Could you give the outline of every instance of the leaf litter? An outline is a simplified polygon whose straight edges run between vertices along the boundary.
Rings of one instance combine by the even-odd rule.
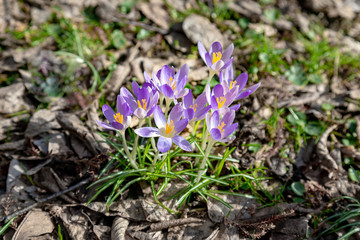
[[[88,184],[95,179],[110,159],[106,154],[111,148],[94,131],[101,94],[111,103],[122,85],[127,85],[133,77],[142,83],[144,71],[150,72],[166,64],[179,66],[188,61],[194,76],[193,88],[199,87],[207,73],[197,60],[185,59],[183,53],[192,53],[192,45],[201,40],[207,48],[215,40],[226,43],[234,39],[234,34],[217,19],[222,12],[180,15],[190,9],[205,9],[216,10],[211,2],[184,1],[182,5],[175,1],[142,1],[131,7],[112,1],[78,1],[56,2],[64,17],[85,25],[83,12],[86,8],[106,24],[121,23],[121,35],[126,41],[112,45],[108,30],[98,26],[96,31],[110,54],[90,60],[100,70],[102,80],[111,72],[99,95],[87,96],[82,95],[96,80],[85,66],[75,67],[71,73],[80,81],[74,90],[62,92],[65,83],[50,77],[66,72],[66,62],[54,53],[58,48],[55,37],[47,37],[32,47],[30,20],[37,28],[51,19],[52,7],[44,1],[25,1],[5,0],[0,5],[0,56],[0,98],[2,102],[0,109],[0,137],[1,161],[0,218],[5,221],[14,215],[18,216],[4,236],[5,239],[57,239],[60,233],[67,239],[303,239],[314,230],[314,214],[318,215],[331,206],[341,209],[341,202],[330,203],[331,199],[342,196],[359,196],[360,185],[347,177],[351,168],[343,162],[348,159],[359,172],[359,140],[360,136],[359,111],[359,74],[353,76],[353,80],[347,81],[342,77],[351,75],[352,68],[344,69],[335,58],[334,74],[323,77],[323,70],[319,70],[321,83],[314,85],[305,76],[306,68],[281,69],[279,77],[271,73],[253,76],[262,78],[262,87],[251,102],[243,102],[244,111],[238,121],[241,128],[237,133],[238,139],[231,144],[238,148],[230,155],[240,162],[226,164],[226,168],[231,169],[233,164],[243,168],[266,167],[266,173],[273,178],[262,180],[261,201],[240,196],[216,195],[234,207],[230,209],[212,198],[206,203],[196,199],[185,209],[177,210],[174,201],[168,199],[172,190],[181,189],[180,182],[170,186],[158,198],[170,209],[182,213],[178,215],[171,214],[151,199],[148,186],[138,186],[123,193],[120,199],[109,206],[100,201],[83,204],[94,195],[94,189],[85,189]],[[309,20],[318,18],[311,11],[324,14],[329,24],[322,35],[330,44],[339,46],[339,56],[348,52],[360,52],[356,25],[349,26],[349,36],[339,34],[338,22],[346,24],[347,19],[358,19],[360,8],[355,1],[307,1],[303,3],[278,1],[249,1],[231,2],[229,9],[240,16],[238,24],[265,36],[289,39],[288,35],[294,25],[310,39],[314,33]],[[328,121],[317,138],[304,138],[298,150],[288,142],[296,130],[281,113],[274,124],[264,124],[280,109],[303,111],[311,121]],[[280,185],[296,181],[305,187],[301,200],[311,207],[291,201],[296,196],[287,189],[281,199],[266,200],[263,195],[279,192]],[[292,46],[293,50],[287,49],[288,59],[296,59],[307,51],[303,43],[288,41],[284,46]],[[243,54],[235,59],[242,70],[247,68],[252,49],[244,45]],[[267,4],[280,9],[288,18],[277,18]],[[346,120],[355,118],[355,128],[349,132]],[[267,63],[269,57],[268,53],[257,56],[260,62]],[[139,27],[149,35],[141,40]],[[23,38],[10,33],[25,32]],[[89,25],[80,31],[92,31]],[[164,38],[172,48],[164,47]],[[324,111],[324,103],[333,107]],[[112,63],[116,65],[113,71],[109,68]],[[177,25],[172,21],[177,17]],[[5,82],[12,78],[16,81]]]

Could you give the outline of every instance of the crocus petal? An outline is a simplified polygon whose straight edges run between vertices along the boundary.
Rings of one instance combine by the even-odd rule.
[[[222,60],[218,60],[218,61],[214,63],[211,67],[213,70],[218,71],[222,70],[223,66],[224,66],[224,62]]]
[[[174,131],[177,133],[179,133],[185,129],[188,124],[189,120],[187,119],[181,119],[183,120],[179,120],[179,121],[174,123]]]
[[[157,91],[150,100],[150,103],[148,105],[148,109],[152,109],[157,103],[158,102],[159,94]]]
[[[244,90],[243,89],[245,86],[248,80],[248,75],[247,73],[243,73],[241,74],[235,79],[236,83],[236,85],[240,86],[239,87],[239,90],[238,91]]]
[[[212,96],[211,99],[211,105],[212,109],[216,110],[219,109],[217,101],[215,96]]]
[[[236,100],[238,100],[244,98],[248,96],[254,92],[259,88],[260,84],[259,82],[258,84],[256,84],[246,89],[241,92],[240,93],[236,98]]]
[[[175,75],[174,79],[179,80],[183,79],[185,76],[186,78],[189,72],[189,66],[186,64],[184,64]],[[185,83],[186,85],[186,80]]]
[[[134,115],[140,119],[143,119],[147,117],[147,112],[142,108],[138,108],[134,111]]]
[[[205,62],[208,67],[211,67],[212,65],[212,58],[209,53],[206,53],[205,56]]]
[[[171,147],[172,143],[172,139],[171,138],[167,138],[162,136],[160,136],[157,143],[157,147],[160,152],[164,153],[169,151]]]
[[[183,111],[182,105],[179,103],[180,104],[176,104],[172,109],[169,115],[169,117],[168,121],[174,120],[173,121],[174,123],[178,122],[182,115]]]
[[[156,126],[160,129],[163,128],[165,128],[166,124],[165,116],[164,115],[160,107],[161,106],[156,106],[154,112],[154,118]]]
[[[238,123],[235,123],[229,126],[230,127],[225,128],[223,133],[222,138],[226,138],[227,137],[235,131],[238,126]]]
[[[205,88],[206,97],[208,104],[211,104],[211,91],[210,86],[208,83],[205,87]]]
[[[111,122],[115,121],[114,114],[115,116],[115,112],[114,112],[111,107],[106,104],[104,104],[102,108],[102,111],[104,115],[109,122]]]
[[[233,60],[233,57],[231,57],[231,59],[229,61],[225,62],[225,63],[221,68],[220,70],[224,69],[231,65]]]
[[[193,150],[190,144],[187,140],[182,137],[178,135],[175,135],[172,139],[175,144],[185,151],[191,151]]]
[[[136,97],[137,95],[138,97],[138,92],[140,88],[137,82],[135,81],[133,81],[132,84],[132,89]]]
[[[187,82],[187,76],[184,76],[184,77],[178,80],[176,84],[175,92],[178,93],[175,95],[179,95],[177,94],[180,93],[184,88]]]
[[[216,41],[217,42],[214,42],[210,48],[209,52],[210,54],[219,52],[222,53],[222,47],[220,42]]]
[[[161,70],[160,77],[161,84],[166,84],[168,83],[169,79],[174,77],[172,70],[168,65],[164,65]]]
[[[198,44],[198,50],[201,57],[206,64],[205,54],[207,53],[207,52],[203,44],[199,41]]]
[[[241,104],[236,104],[234,105],[229,107],[230,110],[232,110],[236,111],[240,108]]]
[[[123,130],[125,126],[122,124],[118,122],[111,122],[111,126],[116,129],[121,130]]]
[[[195,116],[195,120],[197,121],[201,120],[205,118],[206,114],[211,108],[211,106],[207,106],[203,108],[197,111],[196,110]]]
[[[231,111],[227,111],[225,115],[223,117],[221,121],[222,122],[224,122],[226,126],[233,122],[235,118],[235,111],[233,110],[229,110]]]
[[[184,118],[188,119],[189,121],[193,119],[195,114],[194,109],[190,108],[186,109],[184,111]]]
[[[229,84],[233,79],[233,67],[231,63],[230,65],[225,68],[224,67],[223,73],[224,71],[224,76],[223,76],[225,81]]]
[[[209,129],[216,128],[219,124],[219,113],[220,112],[216,111],[213,113],[212,114],[210,118],[210,124],[209,122],[210,126],[208,127]]]
[[[234,140],[235,138],[235,136],[230,136],[230,137],[219,140],[219,142],[224,142],[222,143],[229,142],[230,142]]]
[[[125,101],[126,102],[128,103],[132,111],[132,112],[136,110],[138,107],[138,106],[134,97],[130,92],[129,90],[124,87],[122,87],[120,91],[120,95],[122,96]]]
[[[174,96],[174,92],[172,88],[167,84],[165,84],[160,87],[160,91],[162,92],[164,96],[168,98],[172,98]]]
[[[142,107],[143,105],[143,99],[144,99],[146,103],[146,108],[145,108],[146,110],[149,105],[150,101],[150,94],[148,90],[149,89],[144,88],[140,89],[139,89],[138,93],[137,98],[141,105]]]
[[[142,137],[148,137],[146,138],[153,137],[158,137],[160,136],[159,129],[152,127],[145,127],[137,129],[134,130],[136,134]]]
[[[232,104],[236,97],[238,92],[238,86],[235,86],[235,87],[231,89],[228,93],[225,94],[225,98],[226,100],[223,106],[223,107],[227,107],[231,104]]]
[[[190,88],[187,95],[185,95],[183,102],[185,108],[189,108],[192,104],[193,106],[193,95],[191,90]]]
[[[224,90],[221,84],[218,84],[214,86],[213,91],[215,97],[220,97],[224,96]]]
[[[116,130],[118,129],[113,128],[110,124],[99,121],[97,121],[98,124],[103,127],[110,130]]]
[[[189,89],[185,88],[183,89],[178,93],[176,94],[176,98],[181,98],[188,94]],[[176,103],[174,98],[175,105],[177,102],[176,100]]]
[[[229,59],[230,59],[231,56],[234,49],[234,44],[232,44],[234,43],[230,44],[222,54],[222,58],[224,62],[225,60],[225,62]]]
[[[207,103],[206,98],[206,93],[202,93],[202,95],[201,93],[195,101],[194,100],[194,105],[196,104],[197,109],[199,109],[203,108],[206,104]]]
[[[219,140],[221,139],[221,132],[218,128],[214,128],[210,130],[210,134],[213,139],[218,141]]]

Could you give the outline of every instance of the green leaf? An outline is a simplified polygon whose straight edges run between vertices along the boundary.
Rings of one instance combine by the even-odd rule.
[[[265,17],[271,22],[272,22],[276,21],[279,17],[280,13],[278,9],[274,8],[269,8],[271,9],[265,9],[264,14]]]
[[[334,109],[334,105],[333,105],[329,103],[323,103],[321,106],[322,109],[326,111],[332,111],[330,110]]]
[[[111,35],[111,39],[112,45],[116,48],[121,48],[125,46],[127,41],[125,37],[123,32],[120,30],[114,30]]]
[[[317,74],[310,74],[308,77],[308,81],[311,83],[315,84],[319,84],[322,83],[322,79],[321,76],[320,76]]]
[[[323,128],[319,123],[313,122],[311,123],[307,123],[304,128],[304,130],[308,135],[313,136],[317,136],[321,135]]]
[[[291,184],[291,188],[294,193],[299,196],[303,196],[305,192],[305,189],[303,184],[299,182],[294,182]]]
[[[250,22],[250,20],[246,18],[240,18],[238,21],[239,26],[244,29],[248,27],[248,25]]]
[[[303,70],[300,66],[296,65],[290,67],[290,70],[286,71],[285,74],[285,75],[288,79],[290,81],[294,84],[297,85],[304,85],[307,83],[307,79]]]
[[[355,182],[360,182],[360,176],[359,178],[360,172],[360,171],[355,170],[352,166],[351,166],[348,171],[348,175],[351,180]]]
[[[151,34],[152,33],[142,28],[137,34],[136,37],[138,40],[142,40],[148,38]]]
[[[269,63],[270,59],[270,58],[269,54],[268,54],[264,52],[263,52],[259,54],[259,60],[264,63]]]

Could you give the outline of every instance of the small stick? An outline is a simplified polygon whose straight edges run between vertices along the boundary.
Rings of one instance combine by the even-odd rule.
[[[201,219],[195,218],[180,218],[182,219],[178,219],[163,221],[158,223],[154,223],[150,225],[151,232],[152,231],[158,231],[164,229],[166,229],[177,226],[182,225],[193,223],[201,223],[205,222]]]
[[[90,182],[91,178],[89,177],[70,187],[62,191],[56,193],[47,197],[45,197],[39,200],[38,202],[31,205],[25,208],[15,212],[9,215],[8,216],[0,218],[0,221],[3,221],[5,217],[5,221],[6,222],[13,218],[14,217],[16,217],[30,210],[40,204],[48,201],[58,197],[62,195],[72,191]]]

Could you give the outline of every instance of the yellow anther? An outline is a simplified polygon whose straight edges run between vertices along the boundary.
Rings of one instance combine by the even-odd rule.
[[[123,115],[119,114],[121,113],[117,113],[113,115],[116,121],[122,124],[123,124]]]
[[[166,125],[165,129],[165,133],[168,134],[174,129],[174,124],[172,119],[171,122],[167,124]]]
[[[222,124],[217,127],[221,132],[222,134],[225,129],[223,129],[225,125],[225,123],[223,122],[220,123]]]
[[[226,99],[225,97],[219,97],[221,98],[217,97],[216,100],[218,104],[218,109],[220,109],[224,104],[225,103]]]
[[[212,61],[213,64],[220,60],[222,56],[222,53],[220,52],[215,52],[217,53],[213,52],[213,56]]]
[[[169,80],[169,85],[172,89],[174,91],[176,87],[176,81],[173,81],[173,77],[170,77]]]
[[[193,108],[194,112],[196,112],[197,106],[197,104],[193,104],[195,105],[190,105],[189,109],[190,108]]]
[[[230,90],[234,87],[236,86],[237,81],[231,81],[230,84]]]
[[[146,99],[142,99],[142,106],[139,100],[137,100],[138,106],[138,107],[143,109],[146,110],[147,103]]]

